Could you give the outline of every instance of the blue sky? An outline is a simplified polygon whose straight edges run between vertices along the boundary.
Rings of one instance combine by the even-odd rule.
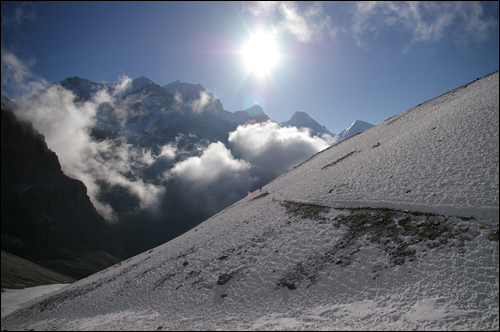
[[[146,76],[161,86],[177,80],[202,85],[220,99],[225,109],[232,112],[245,109],[258,102],[269,117],[279,122],[287,120],[295,111],[303,111],[336,134],[357,119],[376,124],[441,94],[497,70],[499,66],[499,2],[423,2],[419,3],[315,2],[286,3],[224,2],[2,2],[2,93],[12,98],[18,98],[29,90],[19,90],[16,84],[29,86],[33,90],[42,85],[77,76],[96,82],[117,82],[122,75],[132,78]],[[250,36],[259,31],[265,31],[273,36],[281,57],[269,74],[263,77],[248,72],[241,51]]]

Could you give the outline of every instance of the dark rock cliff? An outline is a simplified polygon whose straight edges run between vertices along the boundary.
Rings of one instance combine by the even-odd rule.
[[[19,121],[10,109],[2,103],[1,112],[1,249],[34,262],[40,265],[75,278],[82,278],[114,264],[126,258],[125,253],[103,218],[96,211],[87,194],[87,189],[81,181],[69,178],[62,171],[57,155],[47,148],[43,135],[34,129],[30,123]]]

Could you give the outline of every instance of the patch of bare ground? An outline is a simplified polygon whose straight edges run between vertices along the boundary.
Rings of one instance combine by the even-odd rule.
[[[389,263],[385,268],[403,264],[418,259],[418,250],[423,251],[435,248],[440,249],[457,246],[463,250],[465,241],[470,241],[475,235],[463,222],[474,219],[469,217],[453,217],[413,211],[405,211],[386,208],[371,208],[367,207],[353,208],[335,208],[343,213],[331,219],[319,215],[323,213],[327,213],[333,208],[321,205],[288,201],[282,203],[286,208],[288,214],[297,217],[329,223],[334,227],[346,229],[344,235],[327,250],[310,256],[282,275],[276,287],[286,287],[292,290],[297,288],[304,279],[308,281],[308,287],[314,284],[318,278],[318,272],[328,265],[334,264],[344,268],[351,264],[362,247],[367,246],[373,246],[379,249],[382,254],[386,255]],[[379,275],[375,273],[385,267],[373,266],[374,280]]]

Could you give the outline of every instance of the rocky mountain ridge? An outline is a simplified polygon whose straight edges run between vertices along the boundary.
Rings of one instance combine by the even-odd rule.
[[[132,80],[123,97],[126,105],[132,104],[136,114],[130,114],[132,119],[121,125],[129,127],[132,122],[140,123],[141,119],[136,116],[147,112],[156,114],[160,111],[169,113],[173,110],[180,112],[192,112],[200,114],[204,112],[212,113],[221,119],[237,125],[242,125],[246,123],[260,123],[270,120],[259,105],[255,105],[246,110],[232,112],[225,110],[219,100],[208,91],[200,84],[183,83],[178,80],[160,87],[147,77],[142,77]],[[73,77],[54,84],[59,84],[63,87],[73,92],[80,100],[89,99],[98,91],[103,89],[110,92],[117,87],[119,83],[96,83],[77,77]],[[312,135],[328,134],[332,136],[336,135],[310,117],[306,112],[296,111],[288,121],[281,122],[280,126],[293,126],[299,128],[309,128]],[[374,126],[363,121],[356,120],[351,126],[338,134],[341,140]],[[103,112],[97,125],[102,129],[112,129],[105,119],[109,118],[109,114]],[[175,95],[181,96],[176,103]],[[154,119],[159,120],[158,114]]]

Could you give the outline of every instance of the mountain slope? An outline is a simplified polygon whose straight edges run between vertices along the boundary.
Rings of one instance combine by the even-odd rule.
[[[321,152],[193,229],[165,244],[71,285],[55,294],[14,313],[2,320],[2,329],[47,329],[58,330],[85,329],[198,330],[216,329],[233,330],[286,329],[331,330],[347,329],[380,330],[435,329],[499,330],[499,250],[498,246],[499,162],[499,77],[497,72],[424,103],[358,135]]]
[[[73,283],[77,280],[75,279],[50,270],[14,255],[8,253],[1,250],[1,259],[2,263],[1,268],[2,291],[4,288],[13,289],[20,289],[44,285],[53,284]]]

